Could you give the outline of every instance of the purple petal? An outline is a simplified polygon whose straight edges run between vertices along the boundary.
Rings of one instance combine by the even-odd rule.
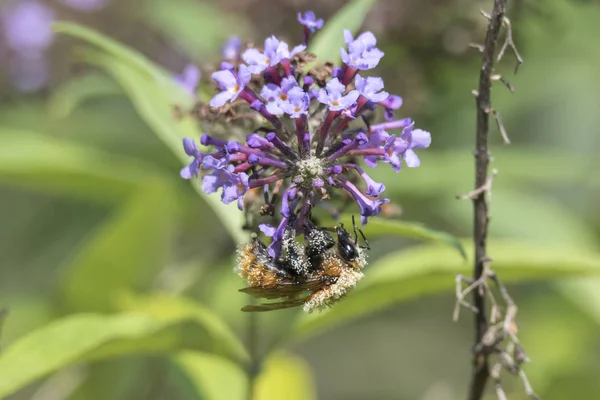
[[[281,255],[282,239],[283,239],[288,222],[288,218],[283,217],[281,221],[275,232],[272,237],[273,241],[268,247],[268,251],[270,256],[274,258],[279,258]]]
[[[358,99],[359,93],[357,90],[352,90],[345,96],[340,99],[340,103],[343,108],[347,108],[353,105],[356,101]]]
[[[274,226],[267,224],[259,224],[258,227],[261,232],[266,236],[269,237],[273,237],[276,231],[276,229]]]
[[[202,184],[202,191],[207,194],[211,194],[217,191],[220,186],[221,188],[222,184],[220,184],[219,177],[214,174],[210,174],[205,176],[204,176]]]
[[[229,91],[222,91],[214,96],[210,101],[210,106],[216,108],[222,107],[228,101],[234,96],[234,93],[233,93]]]
[[[421,149],[429,147],[431,143],[431,134],[428,132],[421,129],[416,129],[412,131],[412,135],[411,148]]]
[[[266,61],[267,57],[257,49],[255,48],[249,48],[242,54],[242,58],[246,63],[251,65],[258,64],[264,65],[266,69]]]
[[[402,105],[403,101],[401,97],[396,95],[390,95],[387,99],[382,102],[381,101],[381,105],[389,109],[395,110],[399,109]]]
[[[175,79],[184,90],[193,95],[195,92],[200,80],[201,74],[199,69],[193,64],[187,64],[181,76],[177,76]]]
[[[270,83],[262,87],[260,94],[264,99],[270,102],[270,101],[274,101],[278,99],[280,95],[281,91],[280,87],[274,84]]]
[[[364,44],[367,48],[374,47],[376,44],[376,38],[372,32],[368,31],[364,32],[358,36],[355,40],[355,41],[359,41]]]
[[[209,170],[217,170],[222,169],[224,168],[226,164],[226,160],[224,159],[218,159],[212,156],[207,156],[203,158],[203,162],[202,165],[204,169]]]
[[[274,115],[280,115],[284,113],[284,111],[280,106],[277,101],[275,101],[267,103],[266,108],[268,112]]]
[[[234,88],[237,84],[237,80],[234,74],[229,70],[223,70],[214,72],[211,76],[214,81],[216,81],[220,89],[224,90],[228,90]]]
[[[353,35],[352,34],[348,29],[344,29],[343,34],[346,45],[348,45],[352,42],[354,41]]]
[[[224,60],[237,60],[238,58],[242,43],[240,38],[234,36],[227,40],[221,51],[221,54]]]
[[[369,98],[369,100],[376,103],[385,100],[389,95],[389,93],[384,91],[381,91],[383,92],[372,94]]]
[[[403,154],[403,157],[405,161],[407,166],[412,168],[415,167],[419,167],[420,165],[420,161],[416,153],[411,149],[407,149]]]
[[[341,94],[345,91],[346,87],[340,82],[338,78],[332,78],[326,85],[327,92],[331,95],[335,93],[337,93]]]
[[[299,46],[295,46],[289,54],[289,58],[290,58],[299,53],[305,50],[306,48],[306,46],[304,45],[297,45]]]
[[[237,84],[242,87],[246,86],[248,84],[252,77],[252,72],[249,67],[243,64],[242,63],[239,67],[237,80]]]
[[[199,159],[195,159],[190,164],[183,168],[182,168],[180,172],[180,176],[184,179],[190,179],[193,177],[198,175],[198,173],[200,165],[200,161]]]
[[[198,148],[194,140],[191,139],[186,137],[187,138],[183,138],[183,145],[185,153],[190,156],[196,156],[200,155],[199,149]]]
[[[286,93],[287,93],[292,89],[299,86],[296,80],[293,76],[289,76],[291,77],[286,77],[282,79],[281,86],[281,92]]]
[[[367,222],[367,218],[371,216],[377,216],[381,211],[381,206],[384,204],[389,202],[389,199],[379,199],[373,200],[369,198],[365,195],[359,190],[351,183],[348,181],[344,181],[346,182],[342,182],[342,186],[347,192],[351,194],[359,206],[360,210],[361,220],[364,226]]]
[[[340,48],[340,53],[341,59],[344,64],[349,64],[351,63],[351,59],[349,54],[348,53],[344,48]]]
[[[317,95],[317,99],[320,103],[324,104],[328,104],[329,102],[329,97],[327,93],[326,89],[320,89]]]
[[[281,42],[276,38],[277,37],[273,35],[271,36],[266,38],[265,41],[264,46],[264,50],[265,54],[271,53],[272,54],[276,54],[277,50],[280,46]]]

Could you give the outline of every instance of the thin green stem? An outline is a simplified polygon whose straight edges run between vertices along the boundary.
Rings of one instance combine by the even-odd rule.
[[[262,362],[261,356],[259,354],[259,328],[258,313],[254,312],[250,312],[247,316],[246,337],[248,353],[249,353],[250,360],[246,370],[248,379],[247,396],[247,400],[254,400],[255,392],[256,381],[259,374]]]

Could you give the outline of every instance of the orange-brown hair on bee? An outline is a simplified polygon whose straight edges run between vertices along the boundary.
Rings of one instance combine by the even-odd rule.
[[[356,226],[354,241],[344,227],[336,227],[337,243],[328,232],[314,227],[305,235],[306,240],[303,244],[295,240],[295,233],[291,227],[286,230],[282,244],[282,257],[278,259],[271,257],[266,246],[255,236],[251,242],[240,247],[238,251],[238,263],[236,269],[240,276],[246,280],[248,287],[239,290],[258,298],[278,299],[278,302],[245,306],[242,311],[267,311],[303,305],[304,311],[309,312],[320,310],[332,305],[354,287],[363,276],[361,270],[366,264],[366,255],[357,244]]]

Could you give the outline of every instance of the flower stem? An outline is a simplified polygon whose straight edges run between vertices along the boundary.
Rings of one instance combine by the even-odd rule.
[[[483,50],[482,65],[479,80],[479,86],[476,98],[477,118],[475,159],[476,163],[475,182],[475,188],[483,187],[488,179],[488,166],[490,157],[488,147],[489,125],[489,115],[491,108],[491,77],[493,69],[495,49],[505,12],[507,0],[494,0],[494,8],[488,26]],[[484,264],[487,257],[486,249],[487,245],[487,232],[489,219],[488,206],[485,196],[485,190],[473,197],[474,213],[474,235],[475,261],[473,273],[473,279],[476,281],[480,279],[484,271]],[[484,394],[484,390],[490,374],[488,355],[480,352],[474,352],[473,359],[472,374],[468,397],[469,400],[480,400]],[[488,322],[485,310],[485,294],[483,290],[473,290],[473,304],[478,311],[475,315],[475,346],[479,344],[488,328]]]

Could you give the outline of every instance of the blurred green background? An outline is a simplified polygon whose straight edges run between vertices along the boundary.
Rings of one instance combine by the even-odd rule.
[[[458,323],[452,323],[454,273],[468,273],[472,265],[449,246],[447,232],[461,239],[470,255],[471,203],[454,199],[473,188],[475,108],[472,93],[477,84],[481,55],[468,44],[483,41],[486,23],[479,10],[490,10],[492,1],[456,0],[346,1],[273,0],[253,1],[147,0],[3,0],[0,5],[0,305],[6,308],[0,339],[0,395],[12,399],[246,399],[247,317],[238,310],[249,300],[237,291],[244,284],[233,272],[235,244],[244,239],[239,215],[178,176],[186,157],[179,145],[182,136],[198,137],[202,131],[190,117],[177,122],[172,113],[173,105],[188,107],[194,100],[171,81],[189,62],[206,69],[217,64],[220,46],[232,34],[259,43],[271,33],[295,44],[303,35],[295,13],[311,9],[328,22],[342,8],[341,26],[373,31],[386,55],[374,73],[383,75],[387,91],[403,96],[402,116],[410,116],[433,135],[432,148],[421,152],[422,167],[397,174],[381,167],[372,176],[386,184],[389,198],[402,209],[398,221],[422,221],[430,230],[405,222],[387,228],[373,218],[364,233],[371,238],[370,264],[358,289],[329,312],[307,317],[294,310],[260,314],[257,321],[258,352],[269,355],[256,384],[255,399],[398,399],[447,400],[464,398],[470,374],[470,350],[473,340],[472,317],[466,309]],[[491,131],[492,167],[499,170],[493,191],[490,249],[495,268],[519,305],[520,340],[532,361],[524,367],[536,392],[545,400],[595,398],[600,392],[600,269],[600,112],[600,10],[595,0],[515,0],[508,3],[515,41],[525,61],[516,76],[510,52],[495,69],[517,88],[514,94],[497,82],[492,97],[513,143],[507,147],[493,123]],[[509,399],[526,399],[520,380],[506,375],[504,382]],[[60,20],[79,24],[60,24],[52,35],[49,23]]]

